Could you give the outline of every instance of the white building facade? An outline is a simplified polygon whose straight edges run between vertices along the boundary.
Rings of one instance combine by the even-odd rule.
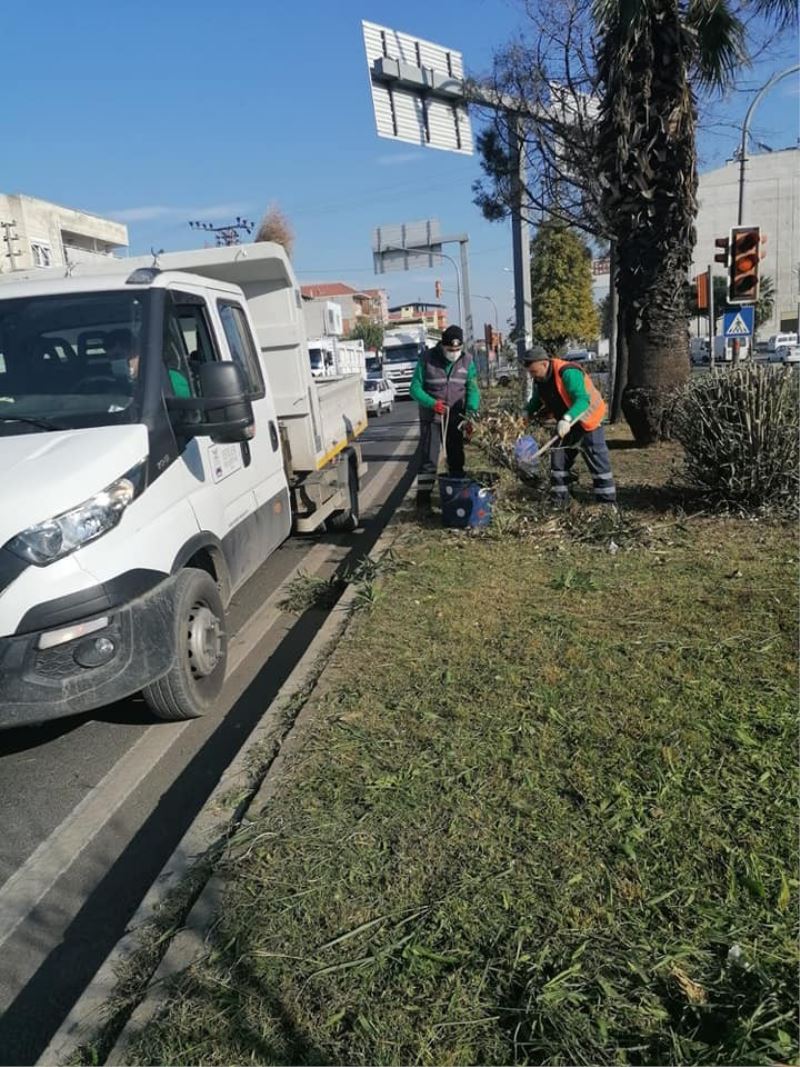
[[[34,268],[60,267],[101,257],[125,255],[128,247],[128,231],[125,225],[99,216],[68,208],[25,195],[0,193],[0,273]]]
[[[775,285],[775,299],[772,318],[759,328],[759,336],[766,337],[779,331],[797,329],[800,275],[800,149],[787,149],[749,156],[746,165],[743,225],[758,225],[767,236],[766,255],[760,266],[760,277],[769,276]],[[731,228],[737,225],[739,192],[739,162],[731,161],[724,166],[700,176],[698,197],[697,236],[692,273],[694,277],[714,264],[714,275],[725,276],[724,266],[714,263],[715,239],[728,236]]]

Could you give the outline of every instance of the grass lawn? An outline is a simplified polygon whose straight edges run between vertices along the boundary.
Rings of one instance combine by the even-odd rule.
[[[672,446],[637,452],[617,430],[611,455],[624,504],[619,520],[582,505],[556,516],[503,481],[497,523],[483,536],[400,521],[395,555],[401,564],[371,589],[332,660],[309,731],[273,802],[240,830],[223,861],[226,879],[208,957],[179,978],[165,1013],[130,1052],[133,1063],[547,1064],[786,1063],[797,1056],[798,971],[794,924],[797,913],[797,545],[793,527],[674,511],[680,493],[661,491],[678,455]]]

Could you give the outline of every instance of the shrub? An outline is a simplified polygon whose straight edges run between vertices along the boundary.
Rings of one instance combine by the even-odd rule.
[[[691,485],[700,490],[712,503],[749,511],[768,508],[791,514],[797,514],[800,483],[800,404],[798,400],[798,383],[792,369],[783,370],[761,365],[747,365],[740,368],[717,371],[692,380],[679,394],[672,409],[670,423],[671,433],[684,446],[687,477]]]

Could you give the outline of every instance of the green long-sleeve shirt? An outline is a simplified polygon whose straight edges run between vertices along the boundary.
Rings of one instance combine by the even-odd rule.
[[[428,408],[434,408],[436,399],[426,392],[424,386],[424,360],[420,359],[417,363],[410,387],[410,396],[422,406]],[[474,414],[478,412],[480,404],[480,395],[476,365],[473,360],[468,370],[465,386],[465,405],[467,413]],[[448,379],[457,363],[448,364],[446,371]]]
[[[567,394],[572,402],[566,413],[574,421],[581,417],[590,406],[590,399],[585,386],[585,380],[583,372],[579,369],[567,367],[562,371],[562,378]],[[538,383],[534,383],[532,395],[527,407],[527,413],[530,418],[542,407],[543,403]]]

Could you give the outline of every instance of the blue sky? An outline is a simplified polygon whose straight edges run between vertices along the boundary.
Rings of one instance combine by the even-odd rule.
[[[19,192],[120,219],[128,224],[132,252],[202,246],[202,236],[187,227],[191,217],[224,223],[238,214],[258,220],[273,201],[288,215],[296,232],[295,267],[301,282],[343,280],[357,287],[387,287],[391,304],[416,299],[434,301],[434,279],[441,278],[453,319],[456,305],[454,271],[447,263],[433,271],[373,275],[370,244],[374,226],[435,217],[448,232],[469,232],[475,327],[494,318],[493,298],[502,328],[512,309],[510,227],[506,224],[488,224],[472,203],[471,183],[480,176],[479,160],[377,138],[361,36],[363,18],[463,51],[468,72],[477,76],[490,72],[492,52],[528,25],[520,0],[406,0],[398,2],[235,0],[226,5],[208,0],[121,0],[117,2],[40,0],[4,10],[1,191]],[[797,57],[791,34],[741,77],[740,90],[714,107],[718,125],[700,134],[701,168],[719,165],[733,152],[752,88]],[[773,148],[794,146],[797,135],[797,82],[786,81],[763,102],[752,132]]]

